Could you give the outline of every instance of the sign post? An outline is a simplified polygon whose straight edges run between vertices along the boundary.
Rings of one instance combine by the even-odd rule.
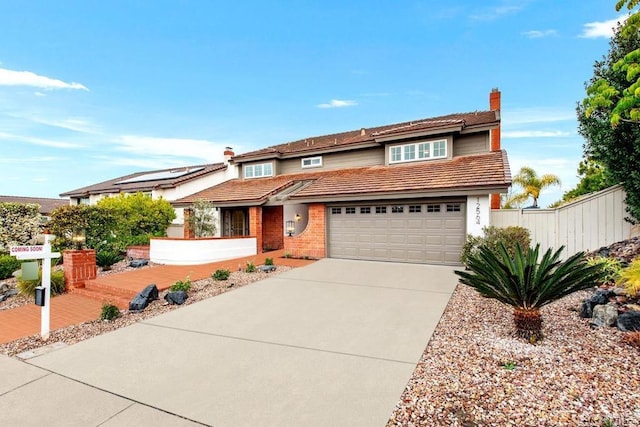
[[[16,246],[10,247],[10,254],[15,256],[19,260],[25,260],[42,259],[42,285],[44,288],[44,304],[41,310],[41,336],[43,340],[48,340],[50,329],[50,307],[51,285],[51,259],[60,257],[60,253],[56,252],[51,252],[51,242],[56,236],[46,234],[45,237],[45,243],[41,246]]]

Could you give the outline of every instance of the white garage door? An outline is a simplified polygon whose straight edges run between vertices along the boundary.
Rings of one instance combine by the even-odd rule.
[[[459,264],[460,253],[465,239],[465,205],[461,202],[444,202],[440,203],[427,203],[403,204],[395,203],[335,206],[328,208],[328,235],[329,257],[338,258],[435,264]]]

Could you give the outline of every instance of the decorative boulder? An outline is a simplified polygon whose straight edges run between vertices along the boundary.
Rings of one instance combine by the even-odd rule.
[[[155,284],[151,284],[146,287],[133,298],[129,304],[129,311],[140,311],[147,307],[150,302],[158,299],[158,290]]]
[[[137,268],[144,266],[148,264],[148,260],[144,259],[134,259],[136,260],[132,260],[129,264],[130,267]]]
[[[159,296],[159,293],[157,288],[155,284],[151,284],[146,287],[140,292],[140,295],[148,299],[151,301],[157,300]]]
[[[613,291],[606,289],[599,289],[588,299],[584,301],[581,307],[580,313],[580,317],[584,318],[588,318],[593,317],[593,309],[598,305],[603,305],[608,303],[610,298],[616,295]]]
[[[272,265],[262,265],[258,267],[261,271],[266,272],[271,272],[276,270],[276,266]]]
[[[629,311],[618,316],[617,323],[618,328],[622,331],[640,331],[640,311]]]
[[[611,326],[615,325],[618,318],[618,314],[617,309],[614,305],[610,304],[603,305],[598,305],[594,307],[593,311],[593,315],[592,319],[591,324],[598,327],[603,326]]]
[[[172,304],[181,305],[186,301],[187,297],[188,297],[186,292],[184,291],[177,291],[173,292],[170,292],[166,294],[164,298],[168,303]]]

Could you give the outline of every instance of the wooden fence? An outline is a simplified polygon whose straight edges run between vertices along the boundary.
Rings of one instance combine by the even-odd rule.
[[[581,198],[561,207],[553,209],[512,209],[492,210],[490,216],[490,224],[497,227],[516,226],[521,226],[530,230],[532,244],[540,243],[543,251],[550,247],[557,248],[564,244],[566,250],[562,253],[564,258],[581,251],[591,251],[631,237],[633,226],[625,220],[626,214],[625,193],[622,186],[618,185]]]

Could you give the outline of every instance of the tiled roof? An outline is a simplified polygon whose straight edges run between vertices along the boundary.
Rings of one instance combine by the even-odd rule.
[[[306,138],[234,156],[234,161],[241,161],[259,157],[270,156],[278,157],[282,156],[308,153],[328,149],[375,142],[376,138],[387,137],[395,134],[442,129],[449,129],[453,126],[464,128],[476,126],[498,124],[499,120],[496,111],[477,111],[468,113],[460,113],[443,116],[381,126],[365,129],[361,129],[328,135]]]
[[[85,197],[92,194],[105,194],[149,191],[160,188],[174,188],[179,185],[184,183],[207,175],[217,171],[223,170],[228,167],[223,163],[216,163],[214,164],[209,164],[140,172],[131,174],[88,186],[62,193],[61,196],[72,197]],[[173,173],[180,176],[171,177]]]
[[[57,208],[63,206],[69,205],[69,199],[41,198],[33,197],[11,196],[0,196],[0,202],[4,203],[6,202],[10,203],[29,204],[36,204],[40,205],[39,212],[44,215],[47,215]]]
[[[291,199],[324,200],[331,198],[391,194],[464,190],[474,188],[506,188],[511,182],[510,169],[505,151],[496,151],[483,154],[459,157],[449,160],[426,161],[386,166],[378,166],[333,170],[320,172],[289,174],[268,178],[231,180],[176,201],[186,204],[202,199],[222,204],[241,203],[249,203],[261,204],[285,189],[299,182],[307,180],[311,183],[288,195]]]

